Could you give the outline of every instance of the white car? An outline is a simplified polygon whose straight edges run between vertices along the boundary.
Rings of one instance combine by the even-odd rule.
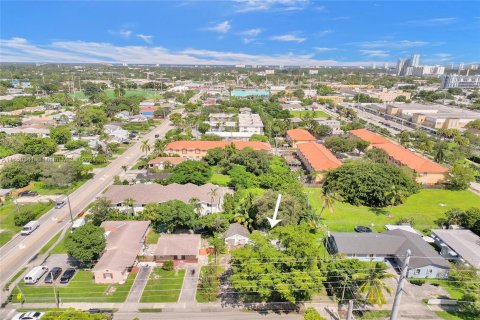
[[[43,312],[32,311],[30,312],[18,313],[11,319],[14,320],[37,320],[41,318],[45,313]]]

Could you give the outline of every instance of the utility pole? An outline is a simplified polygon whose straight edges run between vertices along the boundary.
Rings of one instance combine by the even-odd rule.
[[[353,300],[349,300],[349,302],[347,314],[347,320],[352,320],[353,308]]]
[[[53,276],[53,272],[50,272],[50,275],[52,280],[52,284],[54,295],[56,306],[58,309],[59,307],[59,301],[56,289],[55,280]]]
[[[72,226],[73,224],[73,217],[72,213],[71,206],[69,198],[69,195],[67,195],[67,199],[69,210],[69,212],[71,220]]]
[[[402,270],[400,278],[397,287],[396,294],[394,300],[390,317],[390,320],[397,320],[399,310],[400,302],[404,284],[407,274],[409,266],[409,263],[411,255],[411,251],[409,248],[406,253],[406,257],[404,261]]]

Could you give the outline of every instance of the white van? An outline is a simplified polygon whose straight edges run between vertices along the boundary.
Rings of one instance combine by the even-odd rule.
[[[21,235],[27,235],[31,234],[34,230],[38,228],[40,224],[39,223],[38,221],[32,220],[25,225],[21,231]]]
[[[48,272],[48,267],[44,266],[36,266],[38,267],[34,267],[24,278],[24,283],[27,284],[33,284],[37,283],[40,278],[47,272]]]
[[[72,233],[77,229],[84,225],[85,225],[85,218],[79,218],[74,221],[72,225],[71,230]]]

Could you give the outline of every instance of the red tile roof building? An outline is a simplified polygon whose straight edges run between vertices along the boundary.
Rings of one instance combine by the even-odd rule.
[[[308,142],[304,143],[298,144],[297,149],[297,154],[300,159],[306,168],[310,173],[318,173],[314,181],[319,182],[323,179],[323,172],[337,168],[342,165],[342,162],[335,157],[324,145],[313,142]]]
[[[401,166],[405,166],[414,171],[417,175],[416,181],[423,184],[437,184],[445,179],[445,175],[448,171],[448,169],[433,161],[408,150],[402,146],[391,141],[377,134],[365,129],[350,130],[350,134],[355,137],[370,142],[371,147],[384,150],[389,156],[391,162]]]
[[[299,128],[295,129],[292,129],[287,131],[286,139],[293,146],[291,147],[297,148],[297,145],[302,143],[309,142],[315,142],[316,138],[306,130],[304,129]]]
[[[172,155],[177,154],[183,157],[190,159],[199,160],[206,155],[209,150],[217,148],[224,148],[233,144],[235,148],[241,150],[245,148],[251,148],[258,151],[265,151],[269,152],[273,149],[269,143],[254,141],[197,141],[175,141],[167,144],[164,150],[168,155]]]

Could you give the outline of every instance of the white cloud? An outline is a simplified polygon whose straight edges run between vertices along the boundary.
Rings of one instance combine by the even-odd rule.
[[[151,44],[153,39],[153,36],[151,35],[137,34],[136,36],[141,39],[147,43]]]
[[[255,37],[259,35],[262,31],[262,29],[258,28],[252,28],[254,29],[250,29],[240,32],[241,35],[251,37]]]
[[[320,31],[318,34],[318,36],[322,37],[327,35],[333,32],[333,31],[328,29],[326,30]]]
[[[355,43],[352,44],[365,48],[371,49],[378,48],[401,49],[405,49],[435,44],[425,41],[419,41],[401,40],[397,41],[393,40],[376,40],[374,41],[367,41]]]
[[[300,43],[305,41],[306,39],[307,38],[297,36],[293,34],[285,34],[283,35],[279,35],[270,37],[270,40],[280,41],[287,42],[295,42]]]
[[[456,17],[444,17],[440,18],[434,18],[426,19],[410,20],[406,22],[406,23],[410,25],[421,26],[434,26],[449,25],[454,23],[458,20],[457,19]]]
[[[314,47],[314,50],[317,52],[327,52],[337,50],[337,48],[321,47]]]
[[[359,52],[370,57],[388,57],[389,55],[388,51],[380,50],[359,50]]]
[[[305,9],[309,2],[308,0],[234,0],[238,3],[238,8],[237,12],[243,12],[266,11],[297,11]]]
[[[231,25],[229,21],[227,20],[210,27],[205,28],[205,30],[219,33],[224,34],[229,33],[227,32],[231,29]]]
[[[341,62],[333,60],[323,60],[315,59],[313,54],[294,54],[290,52],[278,54],[251,54],[239,52],[227,52],[197,49],[192,48],[179,51],[172,51],[162,47],[142,46],[122,46],[105,43],[78,41],[59,41],[44,45],[36,45],[23,38],[12,38],[5,40],[0,40],[0,62],[23,62],[70,63],[119,63],[142,64],[179,64],[202,65],[224,65],[247,64],[272,65],[298,65],[302,66],[321,65],[328,66],[355,65],[368,65],[374,63],[370,61],[359,61]],[[379,64],[384,61],[374,61]]]

